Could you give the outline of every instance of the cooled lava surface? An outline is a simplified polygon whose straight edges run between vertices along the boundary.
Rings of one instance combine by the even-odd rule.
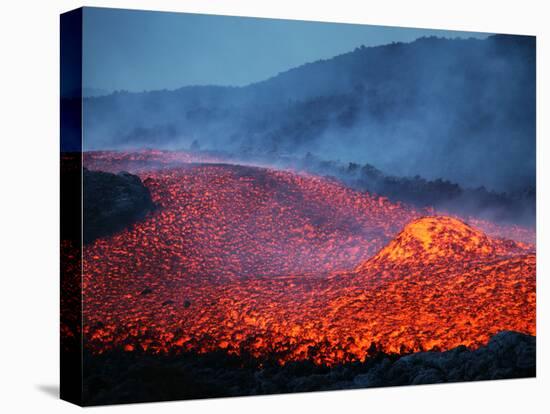
[[[87,153],[85,167],[114,172],[125,170],[140,176],[158,208],[142,221],[114,235],[96,240],[83,248],[83,328],[86,345],[95,354],[114,349],[152,353],[205,352],[224,350],[230,354],[250,354],[259,358],[273,358],[282,363],[303,360],[329,365],[362,360],[378,352],[403,354],[425,350],[447,350],[462,344],[475,350],[500,330],[512,330],[535,336],[535,261],[534,231],[512,226],[504,227],[480,220],[451,217],[389,201],[383,197],[351,190],[336,180],[289,171],[222,163],[216,159],[197,159],[182,153],[143,152],[139,153]]]

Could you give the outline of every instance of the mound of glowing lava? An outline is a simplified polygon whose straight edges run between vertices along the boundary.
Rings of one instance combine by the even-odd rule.
[[[374,260],[379,262],[398,263],[422,263],[427,264],[441,261],[445,262],[463,260],[482,260],[494,256],[502,256],[529,251],[529,246],[519,242],[491,238],[482,232],[453,217],[437,216],[433,217],[424,217],[411,222],[383,249],[377,254]]]
[[[84,249],[83,297],[84,333],[87,348],[99,353],[114,348],[155,353],[176,353],[182,351],[210,352],[222,349],[231,354],[249,354],[261,358],[274,358],[283,363],[294,360],[308,360],[327,365],[361,360],[378,351],[404,353],[430,349],[446,350],[462,344],[475,348],[503,329],[535,334],[535,258],[532,246],[491,237],[459,220],[447,217],[421,217],[423,212],[368,194],[353,191],[330,179],[267,169],[217,164],[194,164],[147,170],[140,163],[139,173],[160,208],[140,223],[112,237],[97,240]]]

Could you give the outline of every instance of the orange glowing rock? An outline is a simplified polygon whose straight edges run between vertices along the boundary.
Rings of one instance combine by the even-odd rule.
[[[184,153],[152,152],[130,153],[92,153],[84,157],[89,169],[128,170],[141,176],[160,208],[130,229],[84,246],[83,256],[84,333],[88,347],[95,353],[118,347],[131,352],[138,343],[144,351],[154,353],[187,351],[206,352],[222,349],[229,353],[247,352],[256,357],[272,357],[281,363],[306,359],[323,365],[362,360],[378,351],[402,353],[431,349],[447,350],[461,344],[474,348],[483,344],[499,330],[514,330],[535,335],[536,281],[536,260],[534,250],[534,231],[514,226],[501,226],[477,219],[436,216],[434,210],[420,210],[370,194],[351,190],[334,180],[295,172],[243,166],[203,163]],[[150,168],[150,160],[162,167]]]

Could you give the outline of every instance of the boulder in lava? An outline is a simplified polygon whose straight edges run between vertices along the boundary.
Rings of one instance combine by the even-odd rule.
[[[155,207],[149,191],[143,184],[139,177],[126,172],[115,174],[98,171],[90,171],[84,168],[83,173],[83,236],[84,242],[88,243],[98,238],[106,236],[122,230],[135,222],[143,219],[148,212],[152,211]]]

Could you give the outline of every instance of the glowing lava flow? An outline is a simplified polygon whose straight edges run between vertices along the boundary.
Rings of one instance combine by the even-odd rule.
[[[232,353],[275,358],[281,362],[307,359],[328,365],[362,359],[378,351],[402,353],[428,349],[448,349],[460,344],[474,347],[485,343],[494,333],[505,329],[535,334],[535,258],[532,245],[494,238],[452,217],[423,217],[427,213],[391,202],[383,198],[351,190],[329,179],[267,169],[219,164],[191,164],[148,169],[141,163],[137,171],[161,208],[131,229],[84,247],[83,304],[85,343],[94,353],[116,348],[157,353],[187,351],[207,352],[222,349]],[[101,160],[103,169],[109,163],[107,154]],[[98,166],[89,160],[88,167]]]

